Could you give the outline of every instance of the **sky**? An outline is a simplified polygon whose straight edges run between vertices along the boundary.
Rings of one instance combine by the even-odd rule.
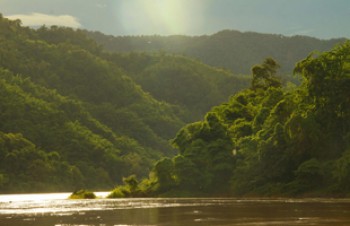
[[[25,26],[57,25],[103,32],[103,33],[118,36],[135,35],[210,35],[225,29],[236,30],[244,32],[249,31],[273,34],[281,34],[286,36],[303,35],[324,39],[339,38],[343,37],[350,38],[350,0],[0,0],[0,13],[5,17],[12,19],[20,19]]]

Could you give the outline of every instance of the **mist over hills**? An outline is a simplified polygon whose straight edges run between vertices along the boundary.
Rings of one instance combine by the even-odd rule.
[[[99,32],[87,32],[87,35],[91,37],[104,47],[107,51],[116,52],[128,52],[132,51],[141,52],[156,52],[161,51],[185,55],[199,60],[209,65],[228,69],[237,74],[250,74],[250,68],[254,65],[268,57],[274,58],[281,66],[280,73],[285,74],[291,74],[296,62],[300,61],[312,51],[324,51],[329,50],[337,44],[346,41],[342,38],[327,40],[321,40],[316,38],[305,36],[295,36],[289,37],[276,34],[265,34],[253,32],[242,32],[234,30],[224,30],[212,35],[194,36],[184,36],[180,35],[166,36],[161,36],[157,35],[151,36],[115,36],[105,35]]]
[[[220,103],[239,90],[249,85],[249,79],[233,75],[232,73],[214,68],[189,58],[167,54],[130,54],[108,53],[81,31],[54,26],[50,28],[44,27],[35,30],[22,26],[19,20],[12,21],[0,16],[0,173],[0,191],[9,192],[28,191],[66,191],[78,188],[105,189],[111,188],[125,176],[134,174],[139,177],[147,175],[154,162],[163,156],[172,156],[176,153],[168,140],[173,138],[178,130],[188,122],[199,119],[213,106]]]

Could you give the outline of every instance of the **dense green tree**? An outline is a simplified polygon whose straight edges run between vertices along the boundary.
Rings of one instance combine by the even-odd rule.
[[[253,76],[251,88],[256,89],[260,88],[265,89],[271,87],[281,87],[281,83],[275,76],[276,73],[279,66],[272,58],[266,58],[262,65],[257,65],[252,68],[252,72]]]
[[[157,183],[159,192],[167,191],[167,190],[172,188],[173,187],[175,183],[173,173],[174,168],[172,160],[168,158],[163,158],[156,163],[154,167],[154,171],[157,178]]]
[[[197,190],[198,186],[199,185],[203,183],[203,181],[199,181],[198,179],[200,178],[201,173],[194,163],[188,158],[186,158],[181,155],[179,155],[174,158],[174,170],[175,180],[178,187],[182,190],[194,191]]]
[[[349,137],[350,131],[349,105],[350,46],[348,42],[329,51],[316,56],[312,55],[297,64],[295,71],[303,76],[304,80],[300,87],[284,88],[276,78],[277,63],[271,59],[267,59],[260,65],[254,66],[252,71],[253,77],[252,87],[231,97],[229,101],[214,108],[199,122],[188,124],[179,131],[173,141],[180,154],[171,161],[167,159],[168,165],[164,164],[166,175],[174,177],[175,183],[159,192],[166,192],[172,189],[172,194],[181,194],[186,191],[193,195],[269,195],[274,196],[310,194],[315,195],[328,195],[341,196],[349,194],[349,150],[350,146]]]

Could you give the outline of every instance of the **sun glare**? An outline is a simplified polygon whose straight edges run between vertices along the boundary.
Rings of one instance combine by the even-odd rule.
[[[118,5],[119,9],[118,10],[117,20],[122,24],[125,30],[132,34],[183,34],[191,32],[192,26],[195,25],[199,25],[202,21],[202,13],[203,5],[198,5],[198,1],[186,0],[136,0],[134,1],[122,1],[121,5]]]

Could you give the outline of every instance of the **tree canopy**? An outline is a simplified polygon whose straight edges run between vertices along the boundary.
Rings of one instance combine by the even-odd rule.
[[[271,58],[266,59],[263,63],[252,68],[252,86],[232,96],[229,101],[211,109],[201,121],[189,124],[181,129],[173,140],[174,146],[179,150],[179,154],[171,159],[162,159],[155,165],[153,174],[145,180],[150,188],[144,189],[153,195],[188,195],[192,196],[205,195],[287,196],[308,195],[346,196],[350,194],[349,186],[350,120],[350,43],[346,42],[330,51],[311,55],[297,64],[295,70],[296,75],[304,77],[301,86],[282,87],[276,75],[277,63]]]
[[[124,177],[134,174],[139,177],[146,176],[155,161],[166,156],[172,157],[176,152],[168,142],[186,122],[202,117],[209,108],[225,100],[231,94],[249,84],[249,80],[236,76],[231,73],[210,67],[189,58],[160,53],[152,54],[138,53],[122,54],[105,52],[102,47],[80,30],[55,26],[32,29],[22,26],[19,20],[12,21],[0,16],[0,157],[0,192],[43,191],[69,191],[83,188],[88,189],[110,189]],[[178,87],[162,95],[160,91],[165,92],[176,80]],[[212,93],[207,99],[199,99],[197,95],[202,95]],[[158,80],[160,81],[155,88],[149,85]],[[204,84],[197,88],[193,83]],[[183,80],[183,87],[179,86]]]

